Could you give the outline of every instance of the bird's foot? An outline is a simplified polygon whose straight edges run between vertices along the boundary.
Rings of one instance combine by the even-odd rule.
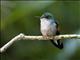
[[[43,36],[43,38],[48,39],[53,39],[55,37],[53,36]]]
[[[44,39],[48,39],[50,37],[47,36],[43,36]]]

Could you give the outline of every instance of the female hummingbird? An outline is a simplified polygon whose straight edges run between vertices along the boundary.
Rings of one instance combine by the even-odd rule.
[[[44,37],[53,36],[61,34],[60,33],[58,25],[59,25],[57,21],[56,21],[51,13],[46,12],[46,13],[43,14],[40,18],[40,28],[41,32]],[[64,48],[63,47],[63,43],[59,40],[50,40],[52,43],[53,44],[60,49]]]

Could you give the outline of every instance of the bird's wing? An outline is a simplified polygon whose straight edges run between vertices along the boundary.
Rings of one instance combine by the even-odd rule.
[[[55,21],[57,30],[56,33],[56,35],[59,35],[60,33],[59,22],[57,21]]]

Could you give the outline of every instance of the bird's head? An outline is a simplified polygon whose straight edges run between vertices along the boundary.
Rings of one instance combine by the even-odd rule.
[[[43,14],[40,18],[40,19],[44,18],[48,19],[52,19],[53,17],[53,15],[51,13],[47,12]]]

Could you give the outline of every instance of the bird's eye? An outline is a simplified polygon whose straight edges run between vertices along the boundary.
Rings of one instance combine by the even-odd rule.
[[[46,18],[50,18],[50,16],[46,16]]]

